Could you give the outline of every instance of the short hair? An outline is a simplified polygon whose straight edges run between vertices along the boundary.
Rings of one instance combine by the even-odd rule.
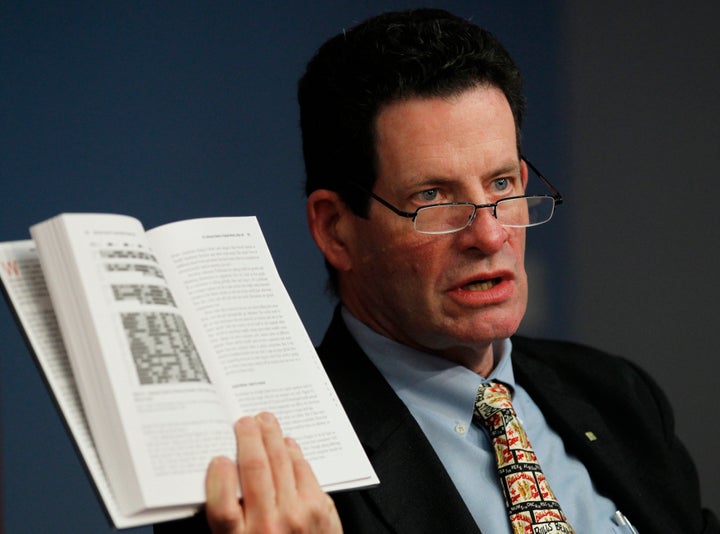
[[[418,9],[385,13],[366,20],[348,31],[344,31],[324,43],[308,64],[298,86],[298,97],[306,176],[305,190],[308,195],[319,188],[335,191],[356,215],[367,217],[369,197],[365,191],[371,191],[376,180],[375,123],[381,108],[394,102],[414,98],[449,97],[478,86],[498,87],[507,98],[515,122],[518,151],[520,155],[520,131],[524,109],[521,73],[508,53],[491,33],[464,19],[440,9]],[[334,270],[329,266],[331,276],[330,286],[335,287]]]
[[[348,31],[344,31],[326,42],[309,62],[305,73],[299,81],[298,94],[306,176],[306,194],[318,189],[336,190],[357,215],[366,215],[369,197],[357,187],[349,187],[354,183],[370,191],[376,179],[375,124],[377,116],[383,107],[395,101],[417,98],[445,97],[455,95],[477,86],[493,86],[501,90],[507,99],[515,122],[518,148],[520,153],[520,131],[524,110],[524,99],[520,72],[508,53],[491,33],[464,19],[438,8],[385,13],[369,19]]]

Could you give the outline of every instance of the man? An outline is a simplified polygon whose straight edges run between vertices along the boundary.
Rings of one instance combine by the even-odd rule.
[[[270,414],[242,420],[236,425],[238,464],[217,458],[208,470],[207,520],[216,532],[338,532],[341,524],[346,532],[512,532],[497,472],[495,444],[472,411],[485,383],[502,384],[512,392],[512,401],[551,489],[542,490],[559,503],[557,521],[544,523],[531,532],[633,532],[630,522],[640,532],[720,532],[716,519],[701,508],[694,465],[674,434],[671,411],[662,393],[646,374],[624,360],[575,345],[513,337],[526,309],[527,279],[524,267],[525,227],[549,221],[560,195],[522,156],[520,140],[523,106],[520,74],[509,56],[491,35],[468,22],[436,9],[380,15],[328,41],[311,61],[299,87],[310,230],[327,263],[332,286],[341,302],[318,352],[381,481],[380,487],[333,495],[334,504],[320,491],[294,442],[284,439]],[[547,192],[529,200],[525,195],[534,182]],[[238,482],[243,488],[243,502],[234,498]]]

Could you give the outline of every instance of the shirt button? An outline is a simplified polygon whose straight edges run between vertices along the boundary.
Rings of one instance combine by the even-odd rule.
[[[466,425],[462,423],[458,423],[455,427],[455,432],[462,435],[466,434],[467,430],[467,425]]]

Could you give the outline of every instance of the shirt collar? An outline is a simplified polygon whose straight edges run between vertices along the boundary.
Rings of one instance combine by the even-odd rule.
[[[443,417],[470,424],[477,390],[481,383],[493,380],[498,380],[514,388],[515,384],[511,361],[511,342],[508,338],[496,341],[493,346],[496,364],[489,376],[485,378],[458,364],[404,345],[381,335],[362,323],[343,307],[342,316],[349,330],[362,349],[380,371],[397,394],[411,410],[415,407],[434,412]]]

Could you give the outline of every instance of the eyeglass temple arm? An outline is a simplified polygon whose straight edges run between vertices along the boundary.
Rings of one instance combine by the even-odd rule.
[[[522,159],[533,171],[552,192],[555,200],[555,204],[558,205],[563,203],[563,198],[561,194],[550,182],[528,159],[523,156]]]
[[[410,218],[414,219],[417,215],[417,212],[407,212],[400,210],[385,200],[354,181],[349,182],[349,183],[362,191],[378,202],[398,215],[406,218]]]

